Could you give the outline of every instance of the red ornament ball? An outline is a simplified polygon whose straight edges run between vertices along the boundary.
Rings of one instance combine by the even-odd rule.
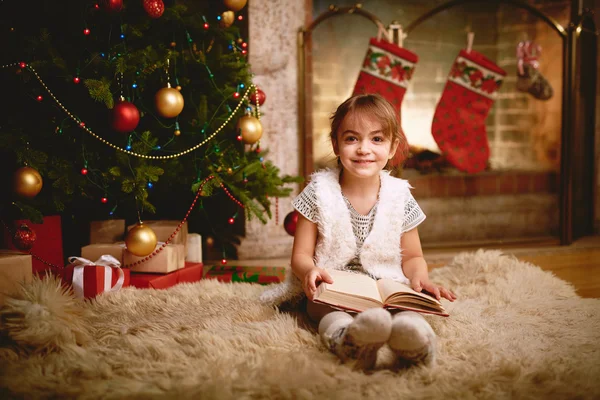
[[[155,19],[160,17],[163,14],[165,6],[162,0],[144,0],[143,2],[143,6],[145,10],[150,17]]]
[[[138,124],[140,119],[140,115],[139,111],[136,106],[129,102],[125,101],[121,101],[115,105],[112,111],[112,118],[111,125],[114,130],[121,133],[128,133],[132,131],[136,128]]]
[[[105,204],[108,202],[108,198],[104,197],[102,197],[101,200],[102,203]]]
[[[261,89],[257,88],[256,92],[252,92],[250,96],[250,101],[253,105],[257,105],[257,99],[258,97],[258,106],[262,106],[266,100],[266,95]]]
[[[284,228],[287,233],[292,236],[296,235],[295,234],[298,220],[298,213],[295,209],[287,215],[284,220]]]
[[[75,84],[79,84],[80,83],[80,79],[79,77],[75,77],[74,76],[73,81]]]
[[[18,227],[13,236],[13,243],[16,248],[22,251],[26,251],[30,250],[33,246],[36,240],[36,234],[27,224],[23,224]]]
[[[116,13],[121,11],[123,6],[123,0],[100,0],[99,3],[100,7],[105,11],[111,13]]]
[[[82,175],[87,175],[88,173],[88,169],[86,168],[82,168],[80,172],[81,172]]]
[[[222,265],[226,265],[227,263],[227,259],[222,259],[221,262]]]
[[[233,218],[229,218],[228,221],[229,224],[232,225],[235,223],[235,219]]]

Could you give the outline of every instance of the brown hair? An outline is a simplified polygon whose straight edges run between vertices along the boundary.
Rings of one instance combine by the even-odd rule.
[[[408,144],[405,136],[401,128],[399,115],[391,104],[379,94],[360,94],[351,97],[342,103],[330,117],[331,123],[330,137],[332,144],[336,144],[337,138],[337,133],[344,119],[349,113],[360,112],[375,116],[382,123],[383,132],[386,137],[391,140],[393,146],[398,142],[398,146],[395,158],[401,157],[399,161],[404,162],[408,154]],[[389,168],[389,161],[385,168]]]

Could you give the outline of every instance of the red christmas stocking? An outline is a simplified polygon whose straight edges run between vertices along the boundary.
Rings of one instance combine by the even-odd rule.
[[[499,67],[493,62],[481,54],[473,50],[469,52],[461,50],[453,65],[442,95],[435,112],[432,125],[432,135],[448,161],[459,170],[470,173],[480,172],[486,168],[490,153],[485,126],[485,120],[494,101],[495,93],[501,84],[506,72]]]
[[[386,99],[396,108],[399,115],[402,101],[416,64],[419,60],[417,55],[405,49],[387,41],[372,38],[357,81],[354,90],[353,95],[366,93],[378,93]],[[407,144],[405,149],[398,148],[396,155],[391,161],[391,165],[395,166],[402,162],[408,146]]]

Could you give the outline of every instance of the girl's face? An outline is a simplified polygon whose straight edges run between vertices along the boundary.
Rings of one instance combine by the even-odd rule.
[[[379,172],[386,166],[388,160],[392,158],[397,148],[397,143],[393,147],[391,140],[384,134],[382,125],[378,119],[366,113],[355,113],[348,113],[343,120],[336,134],[336,139],[333,144],[335,154],[339,157],[345,172],[357,178],[369,178],[375,176],[379,176]]]

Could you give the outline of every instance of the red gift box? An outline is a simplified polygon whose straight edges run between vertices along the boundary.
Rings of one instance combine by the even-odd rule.
[[[64,266],[62,239],[61,217],[57,215],[43,217],[43,224],[35,224],[28,220],[18,220],[14,222],[16,227],[26,223],[36,234],[36,239],[30,251],[32,254],[50,263],[61,267]],[[34,275],[44,275],[50,266],[39,260],[34,256],[32,259],[32,271]],[[10,232],[5,227],[4,232],[4,243],[7,248],[17,250],[13,244]]]
[[[95,262],[78,257],[71,257],[69,261],[72,262],[62,272],[62,279],[65,284],[72,285],[75,295],[80,298],[91,299],[104,292],[116,291],[123,287],[130,286],[130,270],[120,268],[120,263],[111,256],[104,256]],[[121,284],[119,282],[122,276]]]
[[[139,288],[144,288],[165,289],[180,283],[190,282],[188,283],[196,282],[202,279],[203,273],[203,263],[195,263],[185,262],[185,267],[170,273],[160,275],[152,273],[131,273],[130,285]]]
[[[207,279],[216,279],[223,282],[247,282],[263,284],[279,283],[283,282],[287,268],[283,267],[242,266],[232,266],[214,265],[208,269],[204,277]]]

